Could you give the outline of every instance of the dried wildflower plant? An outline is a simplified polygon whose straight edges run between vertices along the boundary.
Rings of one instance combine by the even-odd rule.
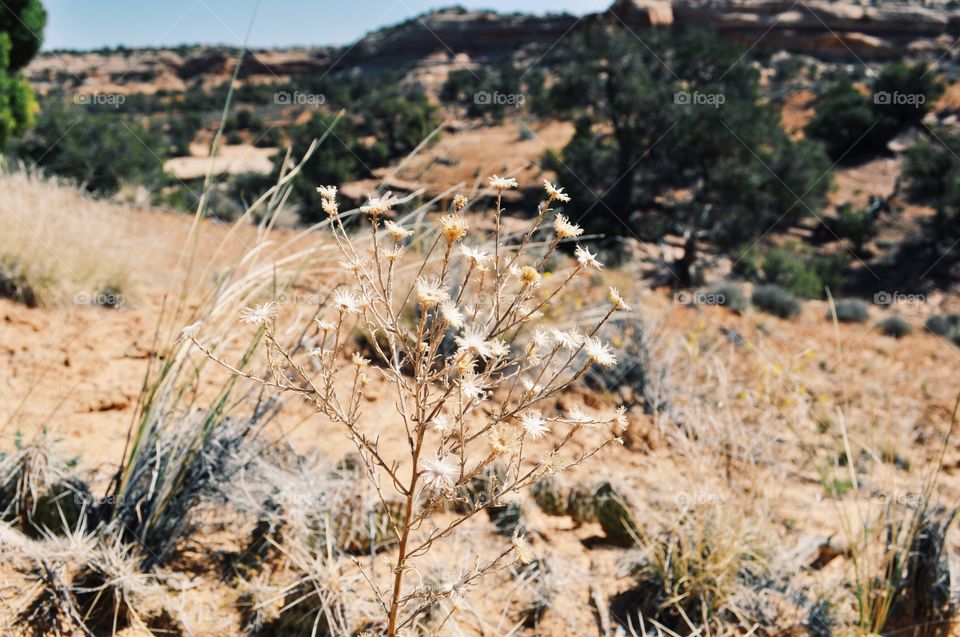
[[[545,308],[581,274],[603,267],[586,247],[578,246],[573,266],[548,286],[543,267],[562,241],[575,240],[583,231],[564,216],[552,213],[551,204],[569,200],[562,190],[547,182],[546,194],[529,226],[519,238],[508,242],[501,225],[503,191],[518,187],[516,180],[494,176],[489,183],[496,197],[491,232],[481,237],[461,212],[467,203],[463,196],[455,197],[452,211],[438,220],[435,236],[415,237],[413,231],[387,218],[399,201],[390,194],[373,198],[359,210],[367,217],[368,231],[348,232],[341,217],[334,186],[318,188],[347,281],[339,281],[326,316],[319,316],[312,327],[318,346],[307,352],[283,344],[280,306],[272,302],[244,311],[241,320],[262,330],[268,372],[259,376],[238,370],[203,346],[191,332],[185,335],[205,354],[235,372],[275,390],[294,393],[310,401],[318,412],[343,428],[355,444],[366,473],[385,507],[399,503],[401,515],[391,524],[396,540],[395,561],[384,585],[373,571],[366,577],[384,613],[385,634],[392,636],[415,623],[422,608],[415,590],[405,588],[405,577],[416,569],[416,560],[484,508],[503,505],[510,497],[544,477],[579,464],[618,438],[626,424],[622,409],[601,415],[550,413],[551,399],[584,377],[591,365],[612,366],[616,361],[610,348],[596,334],[615,312],[629,309],[614,290],[611,304],[587,332],[543,329],[539,324]],[[378,419],[365,417],[362,406],[371,381],[389,389],[405,444],[400,454],[380,442]],[[513,559],[528,563],[533,557],[524,539],[516,537],[496,559],[477,559],[475,568],[447,586],[455,591]],[[495,464],[506,469],[481,500],[462,503],[471,481]],[[427,246],[412,265],[402,256],[408,240]],[[361,353],[354,348],[356,330],[363,333],[371,347]],[[598,430],[575,445],[569,444],[585,429]],[[447,514],[453,501],[458,503],[454,519]]]

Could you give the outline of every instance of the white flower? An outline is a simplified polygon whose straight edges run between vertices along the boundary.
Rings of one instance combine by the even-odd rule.
[[[336,217],[339,213],[339,207],[338,203],[334,200],[330,199],[323,199],[321,205],[323,210],[328,216],[332,217]]]
[[[326,200],[332,200],[336,198],[338,191],[336,186],[320,186],[315,188],[322,198]]]
[[[597,338],[588,338],[584,344],[584,348],[590,361],[604,368],[611,368],[616,365],[616,359],[610,347]]]
[[[449,326],[455,329],[460,329],[463,327],[465,318],[463,314],[453,301],[448,299],[444,301],[440,304],[440,310],[444,319]]]
[[[535,439],[540,439],[550,431],[546,424],[546,420],[543,417],[540,411],[528,411],[521,415],[520,419],[521,425],[525,432]]]
[[[626,408],[622,406],[617,408],[612,422],[622,431],[626,431],[628,427],[628,420],[626,414]]]
[[[459,389],[462,395],[471,400],[479,401],[483,399],[485,395],[485,389],[482,383],[476,374],[468,372],[462,376]]]
[[[555,200],[559,201],[563,203],[567,203],[570,201],[570,197],[563,192],[563,188],[559,188],[549,181],[545,179],[544,182],[544,188],[548,196],[548,202]]]
[[[515,531],[512,540],[512,544],[517,556],[517,561],[523,564],[530,564],[536,557],[529,543],[524,536],[519,533],[519,526]]]
[[[485,338],[483,328],[472,325],[466,328],[461,336],[456,336],[455,341],[460,349],[471,352],[484,359],[493,358],[504,354],[508,349],[505,344],[500,341],[490,341]]]
[[[437,306],[444,302],[449,300],[449,292],[447,287],[443,285],[439,278],[428,279],[421,277],[416,280],[416,295],[419,302],[424,308],[432,308]]]
[[[371,360],[365,358],[358,353],[353,353],[351,359],[353,364],[358,370],[369,365]]]
[[[428,458],[422,461],[421,468],[425,486],[436,491],[441,491],[454,486],[459,471],[456,464],[444,458]]]
[[[517,188],[519,184],[515,178],[506,178],[500,177],[495,174],[488,179],[491,187],[501,193],[505,190],[513,188]]]
[[[443,414],[439,414],[429,423],[431,429],[442,435],[449,433],[454,428],[449,417]]]
[[[602,269],[603,265],[596,259],[596,254],[591,253],[588,248],[584,248],[578,245],[575,250],[575,255],[581,266],[594,268],[598,270]]]
[[[461,245],[460,250],[462,254],[470,263],[473,267],[482,272],[487,270],[487,263],[492,259],[488,252],[473,248]]]
[[[276,315],[279,310],[279,306],[273,302],[268,303],[245,309],[241,314],[241,322],[248,324],[253,324],[261,326],[265,326],[273,321]]]
[[[532,338],[532,343],[535,349],[543,349],[548,347],[551,341],[549,333],[540,327],[537,327]]]
[[[565,239],[578,237],[584,233],[583,229],[579,226],[577,224],[571,223],[567,217],[561,214],[557,214],[554,223],[554,229],[558,239]]]
[[[624,300],[616,288],[610,287],[609,290],[609,298],[615,309],[621,309],[627,311],[631,311],[632,309]]]
[[[366,204],[362,206],[360,210],[372,217],[376,218],[388,212],[399,202],[399,198],[393,196],[391,192],[387,192],[383,197],[374,197],[368,196],[368,200]]]
[[[340,289],[332,295],[332,303],[341,313],[352,314],[359,312],[360,308],[360,302],[354,294],[348,290]]]
[[[178,338],[178,342],[195,339],[199,332],[203,324],[202,320],[194,323],[183,328],[179,334]]]
[[[583,412],[581,408],[575,407],[568,411],[568,415],[567,418],[570,423],[576,425],[586,425],[594,423],[593,419]]]
[[[577,329],[573,329],[568,332],[553,328],[550,332],[554,342],[561,347],[571,351],[577,350],[581,345],[584,339]]]
[[[413,232],[404,228],[392,221],[388,220],[385,223],[385,228],[388,234],[397,242],[401,241],[413,235]]]

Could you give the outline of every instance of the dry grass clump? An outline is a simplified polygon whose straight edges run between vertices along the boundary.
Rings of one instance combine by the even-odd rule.
[[[140,559],[132,554],[130,549],[113,539],[88,534],[83,529],[60,538],[49,538],[42,542],[28,541],[18,546],[22,554],[31,564],[28,575],[33,584],[23,595],[23,607],[18,614],[12,634],[32,637],[113,634],[128,626],[144,630],[172,627],[164,590],[153,576],[140,572]],[[166,630],[167,634],[179,634],[178,629]]]
[[[12,521],[23,532],[36,538],[44,533],[68,533],[86,525],[91,511],[92,500],[89,490],[83,482],[73,474],[70,463],[64,459],[56,443],[46,431],[41,431],[34,440],[18,448],[10,456],[0,456],[0,521]]]
[[[136,285],[136,250],[130,247],[130,237],[138,236],[132,220],[120,214],[107,203],[94,200],[69,185],[31,171],[0,168],[0,265],[0,295],[33,307],[57,303],[77,303],[116,306],[128,299]]]
[[[387,511],[394,500],[402,501],[402,518],[389,523],[397,544],[396,566],[388,584],[371,586],[386,614],[385,633],[391,637],[415,622],[423,606],[405,585],[405,576],[415,571],[417,559],[479,512],[487,509],[502,533],[512,536],[519,560],[529,560],[527,541],[520,535],[520,511],[508,497],[549,474],[582,462],[613,441],[626,424],[623,411],[589,415],[578,409],[570,413],[543,413],[552,398],[584,377],[591,366],[610,367],[617,363],[611,348],[599,338],[599,331],[617,310],[630,309],[615,289],[589,330],[545,330],[537,321],[554,298],[578,276],[603,268],[591,251],[578,245],[575,264],[555,284],[545,281],[542,268],[561,242],[576,239],[583,231],[560,214],[551,215],[551,204],[570,200],[562,190],[546,182],[546,197],[526,231],[510,243],[501,230],[502,194],[517,185],[515,180],[493,176],[489,186],[498,195],[491,216],[495,232],[487,237],[472,233],[463,211],[469,200],[457,195],[450,210],[433,228],[419,233],[387,218],[401,201],[390,195],[372,197],[362,209],[369,231],[348,232],[334,186],[319,188],[344,275],[332,281],[330,302],[306,323],[284,323],[281,304],[271,301],[246,309],[240,319],[263,337],[267,369],[263,376],[244,371],[199,340],[206,328],[190,328],[185,337],[211,360],[269,390],[289,393],[311,402],[322,417],[340,426],[354,443],[365,472]],[[363,398],[374,379],[390,389],[405,449],[398,455],[380,445],[378,428],[362,414]],[[495,465],[501,467],[487,499],[467,503],[452,522],[436,517],[461,500],[460,490]],[[498,567],[512,548],[508,545],[503,553],[446,585],[456,588]],[[413,277],[406,274],[404,254],[412,240],[424,246]],[[366,332],[371,360],[353,346],[352,333]],[[302,336],[291,344],[284,334],[308,334],[316,344],[310,352],[301,349]],[[585,440],[578,450],[567,450],[568,443],[583,431]],[[540,228],[551,217],[552,229]]]
[[[625,560],[625,570],[636,582],[635,587],[615,600],[614,604],[623,620],[627,619],[629,605],[638,614],[633,620],[635,626],[641,616],[647,621],[653,620],[672,630],[684,633],[710,627],[715,629],[736,624],[743,615],[737,605],[737,600],[744,590],[749,590],[768,579],[768,557],[763,554],[764,541],[758,526],[732,508],[719,504],[693,506],[681,509],[673,516],[660,516],[658,532],[639,528],[638,550]]]

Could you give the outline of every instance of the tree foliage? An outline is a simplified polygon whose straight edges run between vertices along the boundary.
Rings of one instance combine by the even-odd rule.
[[[13,137],[32,125],[37,105],[31,89],[22,72],[23,67],[36,55],[42,43],[42,35],[46,20],[46,14],[39,0],[10,0],[0,4],[0,149]]]
[[[791,140],[781,127],[777,111],[760,100],[757,73],[738,46],[699,29],[677,33],[656,31],[645,34],[643,43],[623,29],[595,28],[572,37],[549,96],[555,108],[576,117],[575,135],[559,155],[548,156],[546,162],[574,197],[574,216],[592,230],[614,235],[658,236],[666,231],[707,232],[712,240],[732,245],[763,233],[774,224],[792,221],[821,205],[828,182],[826,157],[819,144]]]

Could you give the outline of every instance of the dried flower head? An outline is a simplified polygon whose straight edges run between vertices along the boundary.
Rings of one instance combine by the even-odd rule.
[[[194,323],[183,328],[179,333],[177,341],[182,342],[195,339],[199,332],[203,324],[202,320]]]
[[[463,239],[469,229],[469,224],[464,216],[451,214],[445,216],[440,219],[440,227],[441,233],[447,241],[451,245]]]
[[[320,332],[328,332],[332,331],[336,329],[336,325],[328,321],[317,319],[315,323],[317,327]]]
[[[517,561],[523,564],[529,564],[533,562],[536,556],[525,536],[521,535],[518,527],[514,534],[512,540],[512,544],[516,554]]]
[[[604,368],[611,368],[615,366],[617,361],[609,345],[605,344],[599,338],[588,338],[584,344],[584,349],[590,361]]]
[[[506,190],[518,187],[519,184],[515,178],[508,178],[500,177],[495,174],[489,178],[489,183],[491,187],[501,193]]]
[[[351,359],[352,363],[358,370],[362,368],[366,367],[370,364],[370,360],[365,358],[358,353],[353,353]]]
[[[428,458],[422,461],[421,467],[425,487],[437,491],[442,491],[450,488],[454,486],[458,473],[458,468],[456,463],[446,458]]]
[[[510,429],[501,425],[498,425],[490,429],[489,437],[491,448],[494,453],[498,455],[511,455],[516,453],[519,449],[519,437]]]
[[[381,197],[372,197],[368,196],[368,200],[366,204],[361,207],[361,211],[375,219],[387,213],[399,202],[399,198],[393,196],[390,191]]]
[[[609,301],[613,304],[614,308],[620,310],[631,311],[632,309],[624,300],[617,289],[613,287],[609,287]]]
[[[334,200],[330,199],[324,199],[321,204],[323,211],[330,217],[336,217],[339,213],[339,207],[338,203]]]
[[[440,303],[440,310],[443,318],[449,326],[455,329],[461,329],[464,325],[465,317],[461,311],[452,300],[448,299]]]
[[[453,424],[450,418],[444,414],[439,414],[429,423],[431,429],[442,435],[445,435],[449,433],[453,430]]]
[[[622,406],[617,408],[612,423],[618,427],[622,431],[626,431],[629,425],[629,423],[626,414],[626,408]]]
[[[520,419],[520,423],[525,432],[535,439],[540,439],[550,431],[540,411],[528,411],[521,415]]]
[[[439,278],[429,278],[419,277],[416,282],[416,297],[421,306],[425,308],[433,308],[449,300],[449,292],[447,287],[443,285]]]
[[[603,268],[603,266],[596,258],[596,254],[591,253],[589,249],[578,245],[575,250],[575,255],[581,266],[592,268],[599,270]]]
[[[568,203],[571,197],[563,192],[563,188],[557,188],[551,181],[544,179],[544,188],[548,196],[548,204],[555,200],[564,203]]]
[[[553,327],[551,334],[553,341],[562,348],[572,351],[577,350],[583,342],[583,337],[576,328],[568,331],[563,331]]]
[[[240,319],[242,323],[258,325],[259,326],[265,326],[273,322],[279,310],[278,304],[273,302],[268,303],[245,309],[241,314]]]
[[[520,271],[519,277],[520,281],[526,285],[535,286],[539,284],[541,279],[541,275],[536,269],[531,266],[523,266]]]
[[[322,199],[327,200],[333,200],[337,197],[338,190],[336,186],[320,186],[316,188]]]
[[[453,205],[455,212],[459,212],[465,208],[469,202],[468,198],[461,194],[457,194],[453,200]]]
[[[491,259],[491,257],[488,252],[479,249],[471,248],[462,244],[460,247],[461,254],[470,262],[471,266],[481,272],[486,271],[487,265]]]
[[[557,214],[554,221],[554,229],[558,239],[562,240],[581,236],[584,232],[581,227],[569,221],[569,220],[565,215]]]
[[[395,241],[399,242],[413,235],[413,232],[404,228],[392,221],[388,220],[385,223],[385,227],[387,232]]]
[[[484,359],[493,358],[502,353],[506,346],[501,342],[494,340],[488,340],[482,327],[472,325],[467,327],[460,336],[455,337],[455,342],[461,350],[468,351]]]
[[[339,312],[347,314],[353,314],[360,311],[360,301],[350,290],[340,289],[334,292],[331,300],[334,306]]]

